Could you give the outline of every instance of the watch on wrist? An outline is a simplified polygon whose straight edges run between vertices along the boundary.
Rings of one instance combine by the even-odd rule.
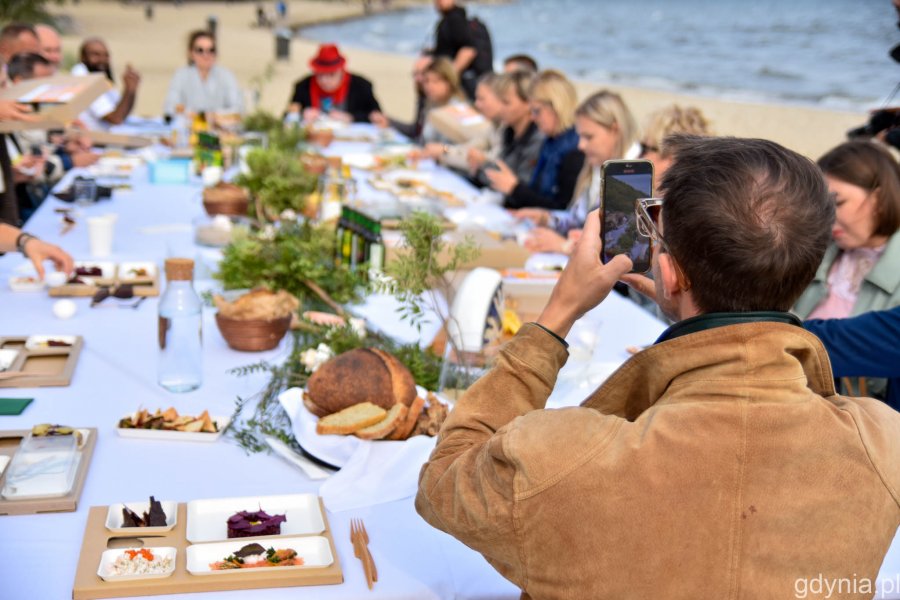
[[[17,251],[24,255],[25,255],[25,247],[30,240],[39,239],[34,236],[30,234],[25,232],[21,232],[17,238],[15,243]]]

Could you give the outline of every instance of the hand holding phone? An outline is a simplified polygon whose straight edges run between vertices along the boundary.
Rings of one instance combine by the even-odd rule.
[[[601,200],[601,260],[604,264],[610,262],[617,254],[625,254],[633,261],[632,273],[646,273],[651,268],[651,241],[648,237],[641,235],[637,227],[638,199],[652,197],[653,184],[653,164],[647,160],[611,160],[604,163],[602,167]]]

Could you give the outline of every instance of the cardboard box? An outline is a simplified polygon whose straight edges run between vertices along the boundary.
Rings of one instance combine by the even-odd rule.
[[[556,283],[557,279],[544,279],[524,280],[515,278],[505,277],[502,284],[504,299],[506,307],[516,311],[522,321],[527,322],[536,320],[546,305]]]
[[[480,254],[474,259],[460,266],[460,270],[468,270],[479,266],[497,269],[512,268],[520,268],[524,266],[531,253],[519,245],[513,240],[499,240],[485,230],[456,230],[446,233],[444,238],[451,247],[470,236],[480,248]],[[389,245],[386,249],[385,261],[387,265],[405,250],[401,247]],[[445,254],[438,258],[438,262],[445,262],[447,258]]]
[[[86,133],[94,146],[128,148],[140,148],[148,146],[154,142],[150,139],[142,136],[118,134],[96,130],[92,130]],[[81,130],[76,130],[80,133],[85,133]]]
[[[34,122],[14,121],[0,121],[0,132],[4,133],[18,131],[36,129],[64,129],[98,97],[110,89],[111,85],[104,74],[90,74],[85,76],[59,75],[25,81],[0,91],[0,100],[13,100],[34,106],[38,120]]]
[[[493,127],[487,119],[470,106],[457,104],[438,108],[430,110],[427,117],[432,126],[442,135],[454,143],[459,144],[470,140],[489,137]]]

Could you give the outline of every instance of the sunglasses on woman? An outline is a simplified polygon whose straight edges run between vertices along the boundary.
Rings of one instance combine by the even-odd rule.
[[[215,47],[195,47],[192,51],[197,54],[206,55],[206,54],[211,55],[215,55],[216,51]]]

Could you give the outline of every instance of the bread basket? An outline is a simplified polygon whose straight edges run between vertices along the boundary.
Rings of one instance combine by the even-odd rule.
[[[246,216],[249,203],[249,196],[245,189],[233,184],[225,183],[220,183],[203,190],[203,207],[210,216],[222,215],[237,216]]]
[[[217,313],[216,320],[218,328],[229,347],[235,350],[253,352],[268,350],[275,348],[283,338],[290,327],[291,315],[276,319],[268,320],[245,320],[230,318]]]

